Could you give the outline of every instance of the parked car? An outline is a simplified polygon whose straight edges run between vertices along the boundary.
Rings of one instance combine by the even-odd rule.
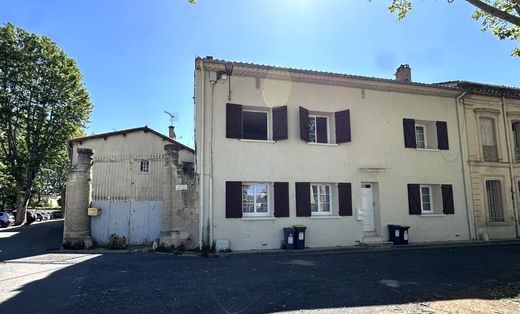
[[[35,221],[36,221],[36,214],[34,212],[28,211],[26,213],[26,224],[29,225]]]
[[[40,212],[35,212],[36,217],[36,221],[40,222],[43,221],[44,221],[44,215]]]
[[[13,223],[14,223],[15,220],[13,215],[7,212],[0,212],[0,227],[4,228]]]
[[[52,216],[50,212],[48,211],[42,211],[41,213],[43,214],[44,218],[44,220],[51,220],[52,218]]]

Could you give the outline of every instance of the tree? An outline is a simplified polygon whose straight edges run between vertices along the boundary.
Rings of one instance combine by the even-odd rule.
[[[520,41],[520,0],[464,0],[477,8],[471,17],[475,20],[481,20],[481,31],[491,31],[498,39],[503,40],[507,39],[516,41]],[[403,19],[412,8],[412,0],[393,0],[389,8],[390,12],[396,13],[399,19]],[[520,56],[520,45],[510,53],[514,56]],[[455,0],[446,0],[451,3]]]
[[[36,179],[40,173],[43,165],[50,164],[58,157],[68,139],[79,129],[84,128],[91,114],[92,106],[89,95],[82,82],[82,76],[75,61],[67,56],[58,46],[47,37],[29,33],[8,23],[0,29],[0,151],[0,162],[4,164],[6,171],[14,180],[17,208],[16,225],[23,224],[28,202],[32,195]]]

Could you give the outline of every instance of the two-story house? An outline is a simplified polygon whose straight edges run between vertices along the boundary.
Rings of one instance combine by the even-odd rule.
[[[473,221],[477,236],[482,239],[494,239],[515,238],[519,236],[519,220],[518,199],[520,184],[520,89],[508,87],[462,81],[440,83],[441,85],[459,88],[465,93],[458,99],[464,108],[464,122],[467,133],[467,157],[469,169],[468,181],[471,186],[472,203],[475,217]]]
[[[466,140],[460,123],[458,99],[462,92],[456,88],[411,82],[410,67],[401,66],[392,80],[224,61],[208,57],[195,59],[195,110],[196,171],[200,178],[200,234],[203,243],[212,243],[216,240],[228,240],[232,250],[280,248],[284,228],[297,224],[306,225],[306,246],[311,247],[345,246],[388,237],[387,224],[410,225],[409,238],[413,242],[468,240],[473,233],[468,203],[468,190],[463,177],[464,160],[461,153]]]

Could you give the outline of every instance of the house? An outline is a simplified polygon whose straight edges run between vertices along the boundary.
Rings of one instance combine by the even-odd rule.
[[[478,237],[485,239],[510,239],[519,237],[519,206],[518,201],[520,182],[520,89],[465,81],[453,81],[438,84],[445,86],[455,87],[465,92],[459,99],[464,109],[464,123],[467,134],[467,149],[466,158],[468,162],[466,177],[471,187],[471,198],[474,214],[473,222]]]
[[[90,232],[93,241],[100,244],[107,244],[110,240],[110,235],[115,234],[126,239],[127,243],[134,245],[149,244],[170,232],[183,233],[183,246],[193,246],[198,244],[198,215],[196,198],[199,194],[191,192],[190,187],[196,185],[193,173],[194,150],[176,141],[173,125],[169,129],[168,137],[146,126],[72,139],[68,142],[72,168],[71,175],[80,162],[78,154],[86,149],[93,152],[91,174],[91,184],[78,185],[76,178],[70,176],[67,185],[67,196],[72,205],[66,205],[65,222],[65,234],[83,224],[84,233]],[[87,193],[89,200],[86,206],[101,209],[100,212],[89,218],[84,208],[75,205],[76,189],[81,189],[82,196]],[[181,190],[175,191],[179,185]]]
[[[229,241],[231,250],[268,249],[280,248],[284,228],[298,224],[306,225],[306,247],[344,246],[388,240],[388,224],[410,225],[409,240],[415,242],[470,240],[474,231],[468,218],[474,216],[467,202],[469,189],[465,183],[463,173],[465,163],[461,153],[466,139],[458,119],[460,113],[457,98],[462,92],[454,87],[411,82],[411,69],[405,64],[397,70],[395,80],[383,79],[218,60],[208,57],[195,59],[195,108],[196,172],[200,179],[200,238],[202,243],[212,243],[218,240]]]

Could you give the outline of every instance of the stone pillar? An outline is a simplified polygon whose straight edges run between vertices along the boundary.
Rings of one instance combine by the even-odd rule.
[[[185,225],[186,223],[183,212],[187,209],[184,203],[183,195],[183,191],[177,191],[175,186],[181,184],[181,174],[179,170],[179,151],[181,147],[176,144],[168,144],[164,146],[165,152],[165,160],[163,180],[163,201],[162,216],[160,238],[160,243],[166,246],[174,245],[178,246],[181,244],[185,245],[186,240],[191,237]]]
[[[88,148],[77,148],[78,160],[77,164],[72,166],[67,179],[66,189],[65,210],[65,219],[63,240],[64,244],[71,245],[74,247],[90,247],[92,244],[90,229],[90,218],[88,215],[88,209],[91,203],[92,194],[91,177],[91,171],[93,150]]]

